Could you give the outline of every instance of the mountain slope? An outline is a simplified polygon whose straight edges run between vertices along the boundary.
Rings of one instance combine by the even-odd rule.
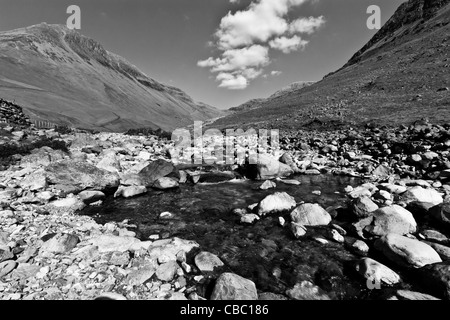
[[[191,124],[195,120],[204,120],[220,116],[223,112],[205,104],[196,102],[184,92],[177,88],[164,85],[148,77],[120,56],[108,52],[97,42],[63,26],[43,24],[0,33],[0,98],[11,100],[22,106],[31,119],[38,119],[82,128],[113,131],[122,131],[133,128],[147,127],[170,130]]]
[[[370,122],[381,125],[407,124],[425,117],[436,123],[450,122],[450,93],[447,89],[450,85],[450,9],[449,0],[411,0],[402,4],[391,18],[375,36],[339,70],[326,76],[323,80],[304,89],[270,98],[262,102],[259,108],[235,113],[217,121],[212,125],[219,128],[232,127],[238,128],[259,127],[269,127],[283,129],[314,128],[327,128],[364,125]]]
[[[229,111],[234,112],[240,112],[247,111],[259,108],[266,102],[279,96],[286,95],[295,94],[295,92],[309,86],[315,82],[301,81],[300,82],[296,82],[289,85],[276,92],[266,99],[262,98],[258,99],[252,99],[242,104],[237,107],[230,108]]]

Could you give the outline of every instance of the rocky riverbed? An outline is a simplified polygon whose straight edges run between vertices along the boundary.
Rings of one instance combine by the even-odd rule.
[[[132,221],[133,211],[127,220],[98,224],[94,218],[79,214],[87,208],[99,208],[112,197],[123,200],[155,193],[171,192],[183,185],[237,181],[251,178],[260,180],[260,188],[271,192],[251,206],[233,208],[230,213],[236,216],[236,225],[249,227],[267,222],[289,234],[293,243],[308,243],[312,241],[326,249],[335,245],[349,260],[337,274],[359,281],[366,289],[382,288],[367,297],[379,299],[450,299],[450,181],[450,126],[438,126],[422,121],[408,127],[355,129],[330,133],[298,132],[283,132],[280,152],[270,152],[261,157],[257,165],[185,166],[172,161],[173,143],[154,136],[134,136],[111,133],[94,134],[78,131],[39,130],[17,125],[3,125],[2,130],[3,169],[0,173],[0,298],[32,300],[49,299],[312,299],[343,299],[335,291],[332,280],[318,275],[300,279],[276,293],[240,274],[219,254],[208,252],[192,239],[181,239],[165,233],[139,239]],[[345,205],[324,207],[316,203],[296,199],[287,191],[276,190],[278,184],[287,184],[293,188],[302,188],[297,179],[291,179],[293,175],[336,175],[362,178],[361,185],[345,187]],[[178,212],[161,212],[162,219]],[[268,247],[287,251],[271,242]],[[268,277],[279,277],[279,271],[275,270]]]

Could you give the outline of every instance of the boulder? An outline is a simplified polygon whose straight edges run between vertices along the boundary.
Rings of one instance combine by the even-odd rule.
[[[45,171],[41,169],[35,172],[34,172],[27,176],[22,180],[21,180],[19,184],[21,188],[27,189],[33,191],[41,190],[46,188],[47,186],[47,178],[44,172]]]
[[[329,213],[318,204],[313,204],[307,203],[299,206],[291,212],[290,216],[293,222],[307,226],[316,226],[327,225],[333,220]]]
[[[258,188],[262,190],[267,190],[272,188],[276,188],[276,183],[270,180],[267,180]]]
[[[98,168],[90,164],[81,162],[63,161],[61,162],[53,163],[45,168],[45,173],[47,177],[47,181],[51,184],[62,186],[66,186],[75,192],[78,193],[86,189],[90,189],[102,191],[118,187],[119,183],[119,176],[104,170]]]
[[[256,167],[257,167],[257,179],[262,180],[266,180],[273,179],[279,177],[288,177],[294,173],[290,166],[280,162],[274,157],[270,155],[266,154],[258,154],[258,159]]]
[[[201,252],[195,256],[195,263],[198,269],[203,272],[212,271],[217,267],[221,267],[224,266],[223,262],[215,255],[211,253],[207,252]]]
[[[368,258],[365,258],[360,260],[355,263],[355,268],[356,272],[362,276],[367,280],[374,281],[377,283],[383,283],[387,285],[392,285],[397,284],[400,280],[400,276],[392,270],[384,265],[372,259]]]
[[[287,211],[295,207],[296,203],[295,199],[291,196],[284,192],[278,192],[264,198],[258,205],[258,215],[263,216],[272,213]]]
[[[446,203],[433,207],[430,211],[431,216],[438,222],[445,227],[450,228],[450,203]]]
[[[113,197],[117,197],[121,196],[125,198],[129,198],[133,197],[147,193],[148,189],[144,186],[131,186],[125,187],[121,186],[116,192]]]
[[[377,236],[383,236],[387,234],[393,233],[403,235],[416,232],[417,224],[412,214],[407,210],[400,206],[396,205],[391,205],[393,206],[384,207],[377,210],[373,212],[373,219],[371,224],[364,229],[371,234]]]
[[[138,175],[142,178],[142,185],[147,187],[151,187],[158,179],[165,177],[174,172],[175,168],[172,163],[161,159],[152,162],[145,167],[140,171]]]
[[[176,274],[179,267],[176,261],[170,261],[159,265],[159,266],[156,270],[156,275],[159,280],[168,282],[173,280]]]
[[[365,218],[369,216],[375,211],[379,208],[378,205],[373,202],[370,198],[366,196],[362,196],[353,201],[352,206],[352,211],[354,215],[355,216],[360,219],[361,218]]]
[[[102,253],[109,252],[114,252],[137,251],[142,248],[147,249],[151,246],[152,242],[143,242],[136,238],[132,237],[125,236],[123,237],[111,235],[103,235],[90,239],[89,242],[93,245],[98,247],[98,251]]]
[[[71,251],[79,243],[80,239],[76,235],[70,234],[63,234],[61,233],[56,235],[47,241],[41,246],[40,251],[42,253],[52,253],[56,254],[61,253],[65,253]]]
[[[223,273],[217,280],[215,285],[210,300],[257,300],[258,296],[255,284],[250,280],[244,278],[238,275],[231,273]]]
[[[412,203],[420,205],[422,204],[428,208],[431,205],[435,206],[443,203],[443,199],[440,193],[439,193],[434,189],[425,189],[419,186],[408,189],[402,196],[402,200],[408,204]]]
[[[440,297],[450,300],[450,261],[441,262],[425,266],[419,270],[420,278],[425,286],[427,287],[434,293]]]
[[[431,247],[423,242],[396,234],[391,233],[375,241],[375,248],[385,255],[389,259],[402,266],[409,267],[419,268],[429,264],[437,263],[442,261],[437,252]]]
[[[79,197],[85,204],[89,204],[97,201],[102,200],[105,198],[105,194],[103,192],[99,191],[83,191],[79,193]]]
[[[154,183],[152,187],[158,189],[163,190],[175,188],[179,187],[179,185],[178,181],[172,178],[167,177],[164,177],[157,179]]]
[[[96,167],[103,170],[113,173],[118,173],[122,171],[120,161],[115,152],[115,151],[111,150],[106,152],[105,152],[103,157],[101,159],[97,164]]]

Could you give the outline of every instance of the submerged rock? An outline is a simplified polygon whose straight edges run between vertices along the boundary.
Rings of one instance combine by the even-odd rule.
[[[397,284],[400,280],[400,276],[392,270],[384,265],[372,259],[368,258],[364,258],[356,262],[355,267],[356,271],[367,280],[375,281],[377,283],[383,283],[387,285],[392,285]]]
[[[258,206],[258,215],[263,216],[272,213],[287,211],[291,209],[296,206],[296,202],[293,197],[284,192],[278,192],[268,196],[261,201]]]

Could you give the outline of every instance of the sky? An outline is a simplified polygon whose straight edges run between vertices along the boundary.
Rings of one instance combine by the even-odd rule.
[[[368,6],[377,5],[381,10],[381,23],[385,23],[404,0],[0,0],[0,32],[45,22],[52,24],[65,24],[70,15],[65,12],[70,5],[78,5],[81,10],[81,33],[98,41],[108,50],[124,57],[150,77],[160,82],[180,88],[189,94],[194,100],[203,102],[221,109],[235,107],[251,99],[267,97],[291,83],[301,81],[319,81],[327,74],[340,68],[360,49],[364,46],[377,31],[367,28],[367,21],[371,15],[367,11]]]

